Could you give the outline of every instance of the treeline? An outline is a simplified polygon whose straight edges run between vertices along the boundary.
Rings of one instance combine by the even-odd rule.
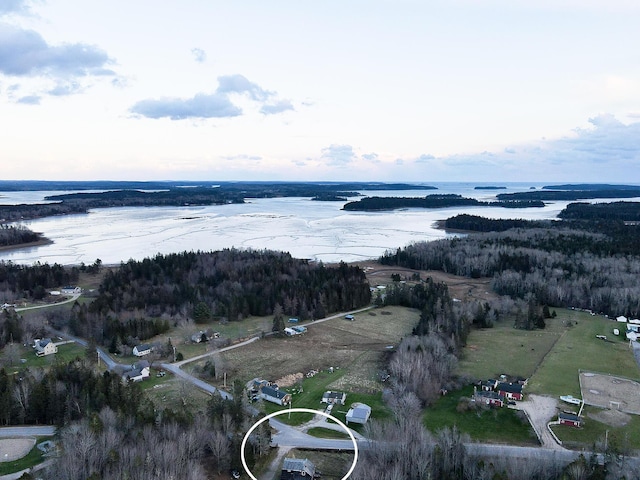
[[[640,287],[636,281],[640,272],[640,258],[635,254],[639,244],[636,228],[630,227],[622,237],[625,241],[618,242],[618,237],[610,237],[604,234],[568,229],[514,229],[503,232],[474,234],[463,238],[445,239],[432,242],[419,242],[383,255],[380,260],[383,264],[403,266],[408,268],[440,270],[457,275],[471,277],[492,277],[492,288],[499,294],[523,299],[532,294],[540,305],[580,307],[611,315],[626,315],[634,318],[640,316]]]
[[[491,202],[480,201],[476,199],[463,197],[457,194],[436,194],[423,197],[366,197],[357,201],[346,203],[343,207],[344,210],[353,211],[363,211],[390,210],[402,208],[437,208],[471,206],[497,206],[507,208],[517,208],[544,207],[544,202],[536,200],[522,200]]]
[[[513,228],[530,228],[534,225],[544,226],[543,225],[549,226],[550,222],[525,220],[523,219],[491,219],[479,216],[466,214],[460,214],[440,222],[442,227],[446,229],[459,230],[464,230],[478,232],[504,231]]]
[[[272,314],[276,304],[282,305],[286,314],[305,318],[322,318],[328,313],[362,307],[370,302],[370,290],[364,273],[360,268],[341,263],[336,267],[329,267],[293,257],[285,252],[226,249],[214,252],[186,252],[178,254],[160,255],[140,261],[131,260],[116,270],[106,274],[100,287],[100,294],[90,307],[90,311],[104,313],[137,310],[149,316],[159,316],[164,313],[176,315],[187,308],[190,314],[196,305],[203,303],[207,306],[212,317],[223,317],[232,321],[251,315],[263,316]]]
[[[33,242],[40,240],[41,239],[41,235],[23,226],[17,226],[4,224],[0,224],[0,247],[6,246],[10,246]]]
[[[143,400],[142,392],[138,384],[124,384],[120,376],[106,372],[102,375],[96,374],[90,364],[84,360],[79,358],[67,364],[54,364],[48,370],[30,369],[21,370],[20,376],[9,374],[4,368],[0,370],[0,424],[5,425],[38,424],[60,425],[82,419],[106,407],[141,421],[154,421],[154,414],[152,406]]]
[[[65,267],[56,263],[52,265],[38,262],[30,266],[15,264],[11,262],[0,261],[0,300],[10,302],[17,298],[25,298],[38,300],[44,298],[47,294],[46,289],[55,288],[65,285],[73,284],[77,282],[80,270],[78,267]]]
[[[601,203],[570,203],[558,216],[563,219],[595,220],[593,219],[605,220],[640,221],[640,202],[622,202]]]
[[[542,190],[510,193],[501,193],[497,195],[498,200],[511,201],[522,200],[552,201],[593,199],[604,198],[629,198],[640,197],[640,187],[634,187],[633,189],[629,188],[624,188],[588,190],[573,190],[569,191],[555,190]]]

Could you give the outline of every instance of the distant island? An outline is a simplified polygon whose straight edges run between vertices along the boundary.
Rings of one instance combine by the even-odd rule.
[[[542,186],[543,189],[549,190],[588,191],[611,190],[640,190],[640,185],[626,185],[604,184],[564,184],[562,185],[558,185]]]
[[[308,197],[318,201],[346,201],[348,197],[360,196],[362,191],[375,190],[379,191],[408,190],[433,190],[437,187],[416,184],[369,182],[161,182],[115,182],[107,181],[85,182],[0,181],[0,191],[31,191],[44,190],[55,191],[76,190],[81,192],[49,196],[45,199],[52,203],[13,205],[0,205],[0,222],[10,222],[59,215],[86,213],[91,209],[100,208],[158,206],[201,206],[235,204],[245,203],[245,198]],[[104,190],[103,192],[82,192],[81,190]]]
[[[476,190],[505,190],[508,188],[504,186],[477,186],[473,188]]]
[[[356,201],[350,202],[344,205],[343,210],[352,211],[364,211],[391,210],[403,208],[441,208],[461,206],[498,206],[508,208],[517,208],[544,207],[544,202],[537,200],[523,200],[488,202],[480,201],[476,199],[463,197],[456,194],[436,194],[423,197],[366,197]]]
[[[517,200],[565,201],[608,198],[631,198],[640,197],[640,186],[633,189],[612,189],[574,190],[541,190],[524,192],[508,193],[501,193],[497,195],[498,200],[510,201]]]

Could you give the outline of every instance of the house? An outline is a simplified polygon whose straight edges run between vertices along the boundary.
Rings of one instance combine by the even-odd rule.
[[[315,467],[313,463],[307,459],[285,458],[283,464],[280,480],[309,480],[315,478]]]
[[[208,337],[207,337],[206,333],[201,330],[197,333],[194,333],[191,337],[191,341],[194,343],[199,343],[203,341],[208,341]]]
[[[298,334],[298,332],[297,332],[292,328],[287,327],[287,328],[284,329],[284,333],[288,336],[293,336]]]
[[[150,369],[147,365],[141,368],[139,367],[128,371],[123,374],[123,380],[130,382],[139,382],[144,380],[150,376]]]
[[[581,418],[577,415],[563,412],[558,413],[558,420],[561,425],[567,425],[572,426],[577,428],[581,427],[582,422]]]
[[[79,294],[83,291],[80,287],[76,286],[66,286],[61,289],[61,293],[64,295],[70,295]]]
[[[487,405],[499,407],[503,407],[505,403],[505,398],[496,392],[490,391],[481,390],[474,392],[474,401],[477,403],[483,403]]]
[[[288,323],[298,323],[299,321],[299,319],[297,318],[293,318],[293,317],[288,319]]]
[[[346,424],[352,423],[365,424],[368,420],[371,414],[371,407],[365,404],[361,403],[354,403],[347,413],[346,418]]]
[[[146,344],[143,344],[135,346],[134,345],[133,352],[134,355],[139,357],[147,355],[151,353],[153,349],[152,345]]]
[[[623,316],[618,316],[616,319],[616,321],[622,323],[626,323],[627,321],[627,317]]]
[[[43,339],[36,339],[34,343],[34,348],[38,357],[44,356],[57,353],[58,349],[56,345],[52,341],[50,338],[45,338]]]
[[[280,405],[286,405],[290,404],[291,400],[291,396],[290,394],[273,387],[269,386],[262,386],[259,392],[259,397],[267,401]]]
[[[346,397],[347,397],[346,393],[341,392],[325,391],[320,402],[328,404],[335,404],[344,405],[346,401]]]
[[[307,331],[307,327],[301,326],[293,326],[295,327],[290,327],[298,334],[302,334],[306,332]]]
[[[523,385],[519,383],[512,383],[500,382],[495,388],[496,391],[507,399],[510,400],[523,400],[523,395],[522,391]]]

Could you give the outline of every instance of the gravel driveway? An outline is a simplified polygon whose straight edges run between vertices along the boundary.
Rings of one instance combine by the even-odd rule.
[[[552,449],[564,449],[561,445],[557,444],[547,428],[547,424],[556,418],[557,412],[557,408],[558,400],[552,397],[537,395],[528,395],[526,400],[521,402],[517,402],[518,409],[525,411],[529,417],[533,427],[542,443],[542,447]]]

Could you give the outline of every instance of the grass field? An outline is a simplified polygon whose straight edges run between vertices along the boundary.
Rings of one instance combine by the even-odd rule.
[[[159,408],[169,407],[175,410],[184,409],[193,415],[206,412],[207,404],[210,398],[208,393],[194,387],[189,383],[181,379],[168,374],[164,377],[159,378],[155,376],[155,372],[152,370],[151,378],[141,382],[141,386],[150,400]]]
[[[537,437],[527,421],[519,418],[516,411],[508,408],[492,408],[483,410],[479,413],[475,411],[458,412],[457,407],[461,397],[471,397],[473,393],[473,387],[469,386],[442,397],[432,406],[427,408],[423,416],[424,425],[431,431],[436,432],[445,427],[457,426],[460,431],[469,434],[472,440],[493,443],[506,443],[515,445],[538,446]]]

